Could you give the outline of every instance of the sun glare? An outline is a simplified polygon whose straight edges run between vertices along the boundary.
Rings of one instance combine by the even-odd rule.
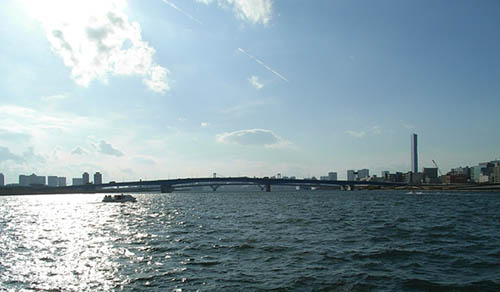
[[[102,1],[94,0],[81,1],[75,0],[51,0],[47,1],[27,0],[20,0],[30,16],[40,21],[47,28],[61,24],[72,26],[70,25],[80,24],[88,22],[89,18],[102,16],[111,10],[121,10],[126,8],[126,2],[121,0]]]

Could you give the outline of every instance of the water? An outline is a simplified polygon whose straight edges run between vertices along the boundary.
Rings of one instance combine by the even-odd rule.
[[[329,192],[292,192],[135,194],[139,202],[122,204],[100,203],[103,195],[59,195],[0,197],[0,291],[10,291],[280,291],[500,291],[500,195],[492,193],[433,193],[414,195],[394,191],[384,192],[371,191]]]

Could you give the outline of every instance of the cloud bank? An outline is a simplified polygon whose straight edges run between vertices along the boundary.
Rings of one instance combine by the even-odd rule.
[[[101,140],[97,145],[93,145],[96,147],[97,151],[103,154],[110,155],[118,157],[123,156],[123,153],[115,148],[110,144],[103,140]]]
[[[31,15],[40,21],[46,32],[46,36],[54,53],[62,58],[64,64],[71,69],[71,78],[78,84],[86,87],[94,80],[100,80],[106,83],[109,75],[140,75],[143,79],[143,83],[154,92],[162,93],[169,90],[168,77],[169,70],[153,62],[154,49],[146,42],[142,40],[140,24],[130,21],[125,13],[126,2],[122,0],[99,1],[95,0],[81,1],[49,0],[47,1],[31,1],[26,5]]]
[[[268,148],[282,148],[290,145],[290,142],[283,139],[271,131],[263,129],[249,129],[247,130],[243,130],[227,133],[218,134],[216,138],[219,143],[226,143],[237,144],[247,146],[262,146]]]

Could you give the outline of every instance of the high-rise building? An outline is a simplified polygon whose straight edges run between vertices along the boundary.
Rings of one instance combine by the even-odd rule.
[[[417,142],[417,134],[412,134],[411,139],[411,170],[413,173],[417,173],[418,171],[418,161]]]
[[[0,173],[0,187],[5,185],[5,179],[3,173]]]
[[[354,170],[347,170],[347,180],[350,181],[354,181],[356,178],[356,174]]]
[[[97,185],[100,184],[102,184],[102,174],[100,172],[96,172],[94,175],[94,178],[93,183]]]
[[[336,181],[337,179],[337,172],[329,172],[328,175],[328,179],[331,180]]]
[[[365,179],[369,178],[369,169],[362,169],[357,171],[358,176],[358,180]]]
[[[66,177],[58,177],[58,185],[59,187],[63,187],[66,186]]]
[[[38,176],[34,174],[28,176],[26,175],[19,175],[19,185],[23,186],[40,185],[45,185],[46,181],[46,177],[44,176]]]
[[[48,176],[47,179],[47,185],[53,187],[57,187],[58,185],[58,177],[56,176]]]
[[[85,185],[90,183],[90,178],[88,173],[86,172],[85,171],[82,175],[82,184],[84,184]]]

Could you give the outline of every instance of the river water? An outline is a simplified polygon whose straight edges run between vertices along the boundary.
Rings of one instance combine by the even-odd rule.
[[[339,191],[257,192],[237,193],[219,192],[208,193],[136,194],[138,203],[101,203],[102,195],[49,195],[0,197],[0,291],[381,291],[500,291],[500,193],[426,193],[418,195],[395,191]]]

